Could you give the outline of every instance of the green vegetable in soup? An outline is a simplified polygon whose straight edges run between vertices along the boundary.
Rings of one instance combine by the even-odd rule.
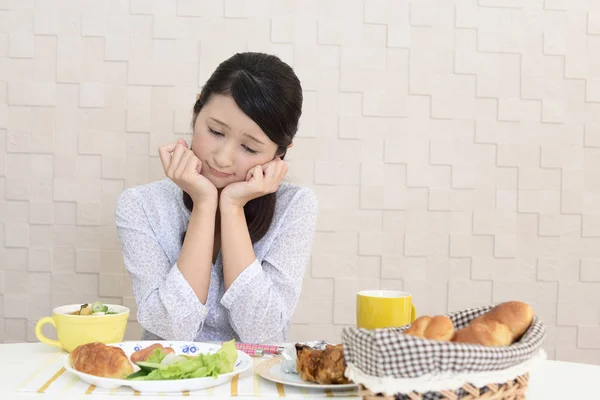
[[[87,304],[80,305],[80,309],[72,313],[72,315],[79,315],[84,316],[88,315],[95,316],[108,315],[119,314],[115,312],[106,305],[98,301],[91,304]]]
[[[102,303],[98,302],[94,302],[91,307],[93,313],[100,312],[104,312],[103,308],[105,307]]]

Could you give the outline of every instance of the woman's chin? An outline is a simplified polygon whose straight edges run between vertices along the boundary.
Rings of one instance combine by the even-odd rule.
[[[211,182],[218,190],[220,190],[226,186],[230,182],[228,182],[224,179],[223,179],[206,174],[202,174],[205,178]]]
[[[210,179],[210,180],[217,189],[218,190],[220,191],[232,182],[229,181],[225,179]]]
[[[224,177],[216,177],[208,174],[204,176],[220,191],[224,188],[230,184],[242,181],[234,178],[236,177],[232,176]]]

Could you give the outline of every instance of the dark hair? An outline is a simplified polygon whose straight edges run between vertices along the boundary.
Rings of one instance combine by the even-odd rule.
[[[277,147],[276,155],[283,159],[298,129],[298,122],[301,115],[303,98],[301,84],[292,68],[274,55],[252,52],[236,54],[220,64],[203,87],[193,109],[192,128],[202,108],[214,94],[231,95],[237,105],[247,116],[253,120]],[[276,203],[276,194],[272,193],[247,202],[244,208],[245,215],[252,243],[258,242],[266,233],[272,221]],[[183,197],[185,206],[191,211],[193,207],[193,201],[185,191]]]

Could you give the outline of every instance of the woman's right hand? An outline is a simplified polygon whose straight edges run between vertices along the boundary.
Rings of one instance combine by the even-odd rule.
[[[201,174],[202,162],[195,155],[183,139],[178,139],[177,142],[159,147],[159,154],[166,176],[168,177],[184,191],[188,193],[195,204],[207,204],[216,206],[218,203],[218,192],[215,186],[205,177]]]

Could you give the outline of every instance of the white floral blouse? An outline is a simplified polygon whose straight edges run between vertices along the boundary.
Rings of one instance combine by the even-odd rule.
[[[318,204],[313,190],[284,182],[278,188],[276,208],[270,229],[264,237],[253,245],[256,258],[237,278],[226,292],[224,288],[222,259],[220,252],[212,268],[207,302],[202,304],[178,268],[177,261],[182,245],[182,235],[187,228],[191,212],[183,205],[182,190],[168,178],[148,184],[126,189],[118,198],[116,212],[116,223],[126,268],[129,272],[138,309],[137,318],[144,330],[143,339],[150,340],[235,340],[252,343],[272,343],[285,341],[292,316],[300,295],[305,270],[309,260],[318,212]]]

